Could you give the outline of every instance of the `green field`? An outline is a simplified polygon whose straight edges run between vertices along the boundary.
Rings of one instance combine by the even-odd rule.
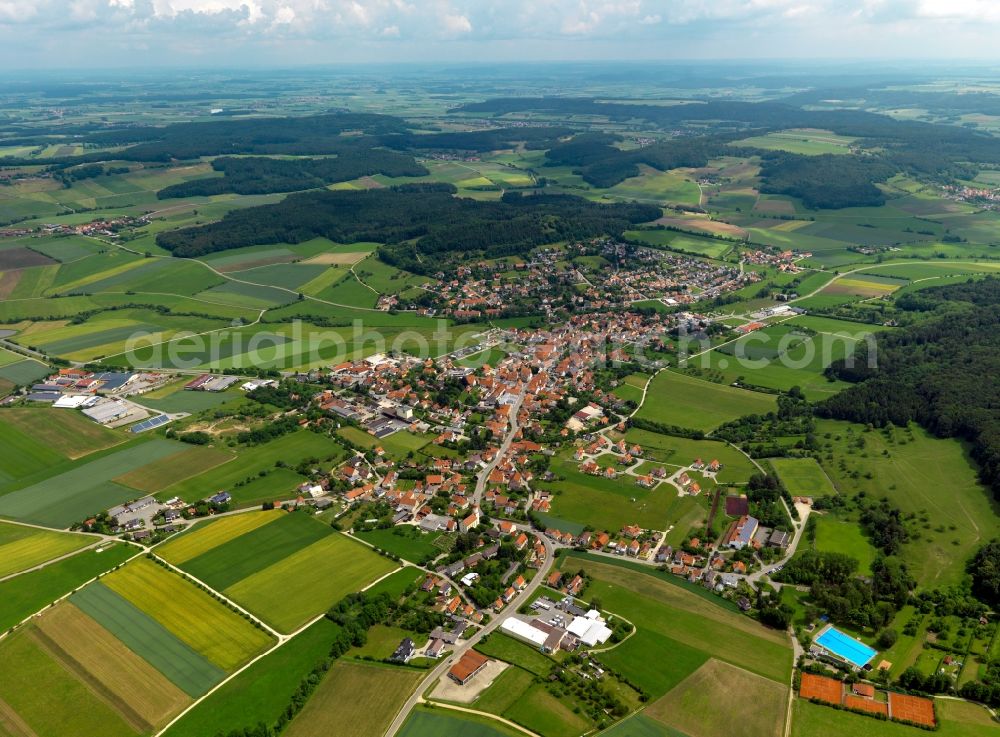
[[[397,526],[390,529],[378,529],[367,531],[356,532],[355,536],[359,539],[411,562],[421,564],[441,553],[441,549],[435,546],[434,541],[441,535],[437,533],[426,533],[413,526]]]
[[[770,462],[775,472],[787,490],[794,496],[820,496],[837,493],[823,469],[816,460],[811,458],[793,459],[774,458]]]
[[[184,447],[179,443],[162,439],[132,442],[126,447],[97,459],[73,464],[69,470],[0,496],[0,515],[27,522],[56,527],[67,527],[109,507],[136,497],[136,491],[114,483],[110,480],[177,452]],[[29,481],[44,472],[24,478]]]
[[[551,488],[555,493],[552,503],[552,515],[580,525],[615,531],[626,525],[637,524],[646,529],[665,529],[671,521],[669,515],[677,498],[677,489],[667,484],[661,484],[651,490],[638,486],[634,477],[625,475],[612,479],[582,473],[568,448],[552,459],[549,469],[563,480],[552,482],[539,482],[539,488]]]
[[[126,646],[152,665],[172,682],[192,697],[198,697],[224,678],[224,671],[212,663],[172,633],[155,619],[98,581],[71,595],[70,602],[122,641]]]
[[[16,385],[27,386],[49,375],[52,371],[48,366],[34,359],[23,359],[0,367],[0,379],[4,379]]]
[[[805,129],[791,129],[789,130],[772,132],[765,135],[748,138],[733,142],[733,146],[753,147],[771,150],[780,150],[802,155],[839,154],[850,154],[850,145],[855,139],[851,137],[838,135],[828,131]]]
[[[17,573],[97,542],[97,538],[69,533],[50,532],[8,523],[0,523],[0,577]]]
[[[602,654],[601,659],[655,698],[664,694],[700,667],[710,656],[783,684],[788,682],[792,664],[792,653],[786,634],[767,629],[738,613],[723,608],[713,601],[651,575],[578,557],[564,559],[563,565],[566,570],[584,569],[595,579],[585,592],[584,597],[598,597],[609,611],[624,613],[639,631],[619,646]]]
[[[535,649],[502,633],[497,632],[490,635],[476,646],[477,650],[490,657],[510,663],[539,677],[546,677],[550,672],[554,664],[553,660]]]
[[[604,737],[690,737],[647,716],[643,713],[638,713],[599,733]]]
[[[203,498],[208,494],[223,489],[230,491],[235,505],[253,505],[293,495],[295,487],[305,479],[289,469],[275,469],[275,463],[280,460],[293,468],[306,458],[316,458],[325,463],[333,465],[346,457],[346,451],[329,438],[317,433],[304,430],[283,436],[273,441],[250,448],[237,448],[238,458],[192,478],[181,481],[166,488],[158,496],[165,499],[176,495],[190,501]],[[240,486],[236,485],[249,479],[249,483]],[[261,477],[260,471],[267,471],[268,475]]]
[[[734,247],[733,243],[715,238],[703,237],[670,230],[632,230],[625,232],[625,236],[631,240],[647,244],[654,247],[665,248],[682,252],[695,254],[711,258],[720,258]],[[702,223],[697,224],[709,227],[709,223]]]
[[[268,635],[212,597],[186,581],[179,575],[143,557],[103,578],[101,583],[152,617],[194,650],[223,670],[229,671],[266,649],[273,642]]]
[[[434,709],[416,708],[398,733],[402,737],[523,737],[524,733],[492,720],[441,708]]]
[[[26,733],[30,737],[63,737],[70,735],[81,737],[130,737],[136,733],[125,723],[120,715],[53,659],[34,638],[30,631],[20,631],[0,644],[0,702],[11,709],[30,731],[13,732],[16,737]],[[0,727],[7,735],[6,725],[9,717],[6,713],[0,723]]]
[[[715,659],[710,659],[695,672],[661,698],[647,707],[644,714],[680,731],[700,737],[727,737],[740,734],[757,737],[782,737],[785,720],[789,686],[775,682]],[[717,707],[722,703],[726,704],[724,708]]]
[[[91,453],[111,447],[125,441],[122,434],[95,423],[80,413],[74,411],[32,407],[19,407],[0,410],[0,438],[6,447],[18,452],[5,453],[0,465],[0,481],[10,480],[3,477],[19,478],[46,468],[63,459],[78,459]],[[11,464],[16,464],[23,471],[19,474],[10,474]]]
[[[717,384],[693,378],[665,369],[654,377],[647,391],[646,400],[638,412],[637,417],[675,426],[707,431],[727,422],[748,414],[762,414],[775,410],[777,402],[773,396]]]
[[[504,716],[514,722],[526,726],[535,733],[553,737],[575,737],[586,732],[592,724],[587,718],[575,712],[569,704],[555,696],[545,685],[537,684],[531,687],[505,711]]]
[[[366,737],[383,734],[397,713],[425,674],[416,669],[398,668],[340,660],[329,670],[304,707],[283,733],[289,737],[325,737],[332,734],[345,737]]]
[[[222,590],[273,564],[278,562],[333,533],[331,528],[302,513],[282,515],[272,522],[259,526],[185,561],[182,566],[185,571],[217,590]],[[212,532],[210,525],[202,534]]]
[[[178,482],[198,475],[234,459],[235,455],[228,451],[206,446],[197,446],[184,449],[175,454],[155,461],[114,479],[115,482],[138,490],[147,494],[154,494]]]
[[[910,571],[922,585],[930,587],[954,585],[964,580],[966,562],[980,545],[1000,534],[1000,507],[978,481],[976,467],[961,442],[951,439],[937,439],[916,425],[911,426],[912,435],[897,427],[894,442],[880,432],[864,432],[864,426],[822,419],[817,425],[817,435],[832,447],[833,460],[822,459],[823,467],[842,493],[852,494],[861,491],[876,499],[886,497],[906,514],[911,513],[927,517],[926,527],[914,525],[921,538],[905,545],[903,555]],[[857,448],[858,437],[863,439],[865,448]],[[839,458],[846,462],[842,469]]]
[[[123,562],[137,552],[138,548],[120,543],[115,543],[99,552],[92,550],[83,551],[66,559],[51,564],[37,571],[28,572],[0,583],[0,631],[4,631],[96,576]]]
[[[320,615],[347,594],[354,592],[396,568],[396,564],[338,533],[332,533],[309,546],[251,575],[226,589],[226,594],[260,616],[281,632],[291,632],[313,618]]]
[[[875,549],[856,523],[839,520],[834,517],[816,515],[816,534],[815,549],[822,552],[829,552],[846,554],[859,561],[859,570],[863,573],[868,572],[876,554]]]
[[[165,737],[203,737],[256,726],[260,722],[271,725],[283,713],[300,683],[318,663],[326,657],[339,628],[328,620],[322,619],[245,670],[199,704],[165,732]]]

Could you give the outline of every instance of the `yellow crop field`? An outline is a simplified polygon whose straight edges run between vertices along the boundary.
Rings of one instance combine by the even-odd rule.
[[[205,523],[201,523],[192,531],[170,540],[156,551],[159,556],[175,565],[179,565],[233,539],[282,517],[286,514],[280,510],[268,510],[270,511],[252,512],[225,517]]]
[[[179,575],[144,557],[101,579],[104,584],[156,620],[177,637],[214,664],[229,672],[265,649],[273,641],[270,636]]]

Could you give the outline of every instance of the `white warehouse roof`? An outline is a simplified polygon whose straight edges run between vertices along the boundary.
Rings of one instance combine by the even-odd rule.
[[[517,639],[531,643],[540,648],[544,645],[548,636],[546,632],[532,626],[528,623],[516,617],[510,617],[502,622],[500,628],[503,632]]]

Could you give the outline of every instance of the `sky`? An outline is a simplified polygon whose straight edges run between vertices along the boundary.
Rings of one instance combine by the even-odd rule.
[[[357,62],[427,62],[730,59],[996,59],[1000,24],[999,0],[0,0],[0,69],[196,66],[258,67]]]

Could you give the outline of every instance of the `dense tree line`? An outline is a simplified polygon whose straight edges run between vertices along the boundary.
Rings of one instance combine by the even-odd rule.
[[[292,191],[323,187],[329,184],[381,173],[389,177],[420,176],[428,174],[427,169],[415,162],[412,156],[384,149],[360,145],[345,146],[332,158],[279,159],[263,157],[217,158],[212,163],[213,169],[223,173],[224,177],[206,177],[169,186],[156,193],[159,199],[212,195],[231,192],[244,195]]]
[[[683,167],[704,167],[710,157],[721,152],[721,141],[710,137],[679,138],[632,150],[623,150],[612,145],[619,137],[601,133],[585,133],[550,148],[545,155],[550,165],[569,165],[590,184],[596,187],[611,187],[630,177],[639,176],[639,164],[645,164],[662,171]]]
[[[124,128],[89,135],[89,141],[104,146],[131,145],[126,149],[114,154],[114,159],[134,161],[169,161],[173,159],[191,159],[203,156],[243,154],[276,154],[299,155],[337,153],[344,145],[343,133],[358,131],[374,135],[405,131],[405,123],[400,119],[383,115],[363,113],[335,113],[314,116],[275,118],[256,118],[180,123],[159,127],[151,126]],[[97,153],[88,155],[92,160],[104,160],[109,154]]]
[[[863,206],[878,206],[885,203],[885,195],[875,184],[885,181],[897,173],[898,167],[884,160],[865,156],[827,154],[815,156],[805,156],[779,152],[769,152],[762,157],[760,192],[788,195],[800,198],[808,208],[837,208]]]
[[[605,234],[616,235],[634,224],[657,218],[660,209],[640,204],[598,204],[567,195],[530,195],[509,192],[499,201],[479,201],[453,197],[454,187],[443,185],[412,185],[368,191],[316,191],[291,195],[280,203],[232,211],[217,223],[161,233],[156,242],[174,255],[188,257],[255,244],[282,242],[296,243],[322,236],[340,242],[375,241],[389,244],[378,253],[386,263],[417,273],[437,272],[449,254],[500,256],[523,253],[538,245],[561,240],[583,239]]]
[[[915,585],[903,562],[893,557],[877,556],[872,565],[872,574],[869,581],[857,575],[858,560],[843,554],[807,550],[793,557],[776,577],[783,582],[810,586],[810,594],[814,604],[836,621],[862,628],[881,629],[891,622],[896,612],[906,604]]]

